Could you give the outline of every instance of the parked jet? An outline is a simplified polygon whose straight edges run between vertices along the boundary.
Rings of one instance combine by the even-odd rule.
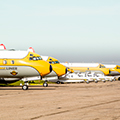
[[[61,76],[67,73],[68,72],[73,72],[73,70],[66,68],[64,65],[60,64],[60,62],[55,58],[48,56],[41,56],[43,60],[47,61],[50,65],[51,64],[53,71],[49,74],[43,77],[42,79],[45,80],[45,82],[43,85],[43,86],[47,87],[45,86],[49,86],[48,85],[46,82],[47,81],[54,81],[55,82],[56,81],[57,82],[60,76]],[[29,47],[28,51],[35,52],[33,48],[31,47]]]
[[[52,71],[52,66],[47,62],[42,59],[41,56],[35,53],[27,51],[18,51],[11,49],[7,50],[3,44],[0,44],[0,48],[3,48],[1,49],[0,50],[0,83],[8,83],[17,81],[23,78],[24,84],[22,87],[23,90],[27,90],[28,89],[27,82],[33,80],[33,77],[38,77],[39,81],[43,77],[48,74]]]
[[[110,75],[112,76],[116,76],[120,75],[120,66],[118,65],[108,64],[104,64],[105,67],[110,69]]]
[[[75,71],[73,72],[75,73],[73,74],[71,74],[72,79],[75,79],[73,76],[75,74],[75,75],[79,75],[78,76],[77,80],[78,79],[82,79],[80,78],[84,79],[88,84],[89,82],[88,80],[86,81],[86,79],[90,79],[89,77],[92,75],[93,75],[93,78],[96,83],[98,82],[98,79],[103,79],[102,81],[106,82],[104,81],[108,80],[112,81],[116,79],[116,77],[111,77],[117,75],[118,75],[120,70],[120,66],[116,66],[116,68],[114,65],[114,67],[110,65],[111,66],[107,67],[105,65],[97,63],[60,63],[66,66],[67,67],[69,67]],[[63,76],[59,79],[62,79],[59,81],[68,81],[66,80],[65,79],[65,78],[68,79],[69,82],[70,80],[69,76]]]
[[[74,70],[76,72],[80,72],[93,71],[100,71],[101,72],[105,74],[103,75],[109,75],[110,73],[110,69],[105,67],[103,64],[95,63],[60,63],[64,65],[65,65],[65,66],[70,68]]]

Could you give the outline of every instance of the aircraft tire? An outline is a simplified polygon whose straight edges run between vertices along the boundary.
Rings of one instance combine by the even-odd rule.
[[[89,84],[89,81],[86,81],[87,84]]]
[[[98,83],[97,79],[96,81],[95,79],[95,83]]]
[[[48,87],[48,83],[46,81],[44,84],[43,82],[43,87]]]
[[[23,85],[22,88],[23,90],[27,90],[28,88],[28,86],[27,85]]]
[[[58,81],[55,83],[60,84],[60,81]]]

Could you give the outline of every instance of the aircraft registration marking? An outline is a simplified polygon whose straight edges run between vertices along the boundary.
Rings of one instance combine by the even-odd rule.
[[[6,70],[17,70],[17,67],[6,67]]]
[[[17,70],[17,67],[0,67],[0,70]]]

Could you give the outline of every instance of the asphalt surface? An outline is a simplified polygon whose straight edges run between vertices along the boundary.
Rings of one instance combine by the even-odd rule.
[[[120,81],[115,81],[113,82],[107,82],[105,83],[101,82],[95,83],[93,82],[89,84],[84,83],[64,84],[49,84],[49,86],[45,88],[46,87],[38,86],[32,86],[27,90],[26,91],[21,89],[21,87],[0,87],[0,120],[120,120]]]

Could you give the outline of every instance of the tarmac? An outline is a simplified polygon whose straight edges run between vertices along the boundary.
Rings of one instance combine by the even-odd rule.
[[[84,83],[64,84],[51,84],[50,83],[48,87],[38,86],[30,86],[28,90],[24,90],[23,91],[21,87],[0,87],[0,120],[120,120],[120,81],[115,81],[111,82],[104,82],[106,83],[100,82],[96,83],[92,82],[88,84]]]

